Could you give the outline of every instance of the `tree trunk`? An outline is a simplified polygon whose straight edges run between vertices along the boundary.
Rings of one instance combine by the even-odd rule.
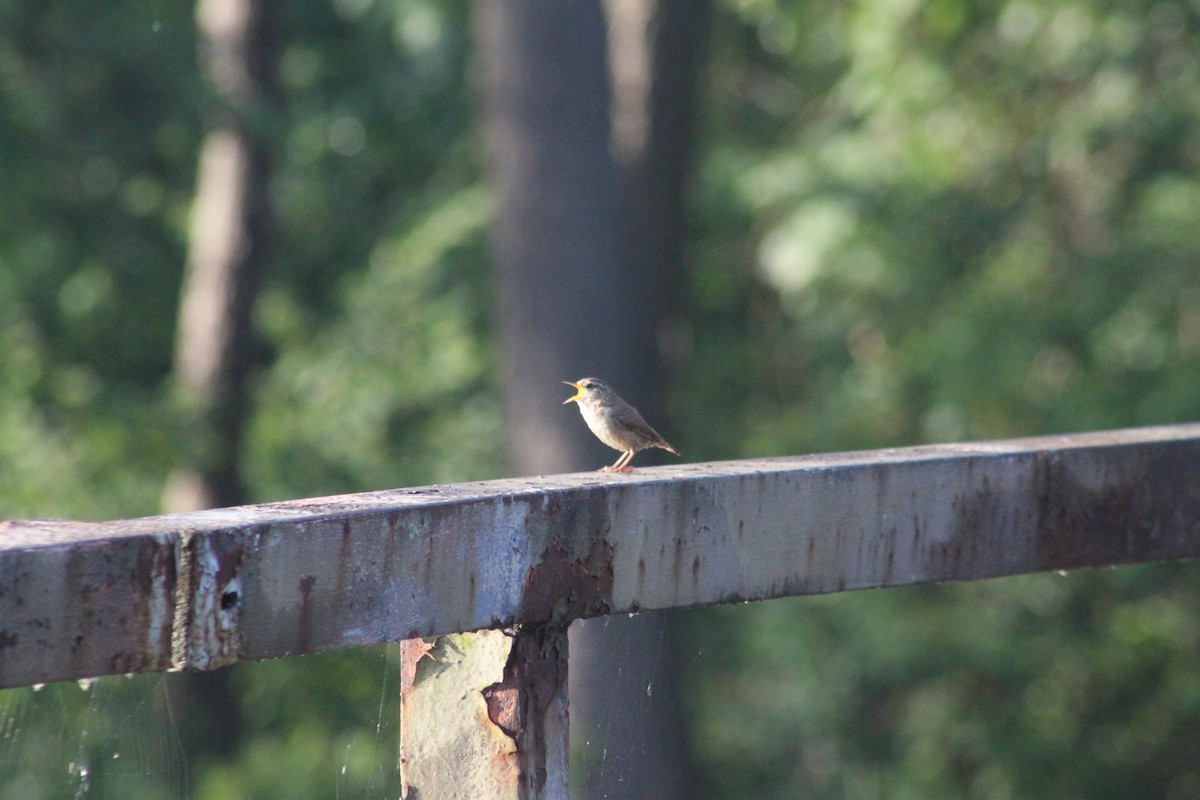
[[[494,233],[502,369],[512,463],[522,475],[598,468],[617,455],[595,441],[574,409],[561,406],[570,391],[558,382],[593,375],[606,379],[669,437],[669,427],[660,410],[661,371],[657,351],[658,331],[669,309],[668,278],[678,270],[682,234],[681,179],[687,150],[672,151],[686,141],[704,4],[689,16],[684,3],[613,3],[610,30],[599,2],[546,4],[530,0],[487,0],[476,5],[476,31],[482,65],[485,138],[498,211]],[[575,624],[571,631],[571,731],[584,797],[675,798],[688,796],[674,666],[663,615],[650,614]],[[605,52],[610,36],[621,61],[614,61],[615,115],[610,113],[610,74]],[[677,31],[666,7],[691,21],[688,31]],[[685,64],[666,72],[655,67],[664,57],[680,58]],[[662,97],[672,98],[670,114],[656,111]],[[626,62],[629,53],[640,54],[640,66]],[[635,18],[643,7],[651,11],[640,23]],[[613,128],[621,169],[614,162]],[[669,76],[680,83],[659,86]]]
[[[483,117],[491,181],[499,210],[493,232],[497,280],[502,372],[513,466],[523,473],[545,473],[599,466],[611,453],[593,440],[573,409],[560,406],[568,390],[558,382],[592,374],[606,377],[634,403],[646,398],[649,387],[640,383],[654,355],[644,338],[649,323],[635,277],[623,252],[617,178],[609,148],[609,85],[605,61],[605,23],[598,1],[545,4],[531,0],[502,0],[476,4],[476,23],[483,74]]]
[[[643,334],[659,345],[659,358],[646,382],[653,392],[642,408],[654,419],[665,419],[661,374],[670,358],[662,346],[671,342],[672,318],[682,277],[684,228],[684,180],[691,160],[696,88],[709,5],[701,0],[606,0],[613,95],[612,142],[625,218],[626,253],[639,284],[654,327]],[[696,796],[688,781],[687,750],[679,700],[677,653],[673,645],[671,613],[580,622],[572,639],[574,731],[586,743],[583,781],[589,798],[622,797],[648,798]],[[628,704],[614,717],[611,702],[614,694]]]
[[[613,83],[612,137],[627,223],[628,251],[635,270],[647,276],[649,299],[657,324],[658,342],[670,342],[667,327],[676,306],[678,287],[682,285],[686,210],[684,201],[686,180],[693,158],[698,86],[709,28],[710,8],[709,0],[606,0],[609,24],[610,65]]]
[[[196,10],[204,71],[215,93],[216,109],[201,151],[190,233],[190,248],[182,288],[175,356],[175,379],[179,403],[198,441],[192,462],[177,469],[169,478],[163,501],[166,512],[236,505],[247,501],[238,466],[241,440],[248,409],[247,385],[252,339],[251,310],[264,263],[269,213],[267,146],[255,129],[272,94],[271,45],[263,0],[200,0]]]
[[[272,47],[265,0],[199,0],[196,11],[203,69],[214,95],[214,108],[199,159],[188,256],[181,294],[174,367],[178,405],[196,441],[190,460],[170,474],[163,498],[164,511],[176,512],[237,505],[248,501],[239,470],[242,435],[249,408],[247,387],[252,347],[251,312],[264,264],[268,222],[268,147],[261,134],[261,119],[273,96]],[[187,753],[199,758],[228,757],[238,749],[242,725],[228,670],[187,674],[172,680],[172,701],[188,723],[182,727]]]

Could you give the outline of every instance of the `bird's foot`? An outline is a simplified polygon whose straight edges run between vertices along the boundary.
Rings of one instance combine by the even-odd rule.
[[[631,466],[624,466],[620,467],[612,466],[607,466],[600,469],[599,472],[612,473],[630,473],[636,469]]]

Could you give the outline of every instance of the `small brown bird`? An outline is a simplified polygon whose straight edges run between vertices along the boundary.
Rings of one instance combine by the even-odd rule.
[[[621,456],[613,465],[602,468],[601,472],[631,472],[634,468],[628,465],[636,453],[644,449],[655,447],[680,455],[667,441],[648,424],[637,410],[617,395],[609,385],[597,378],[581,378],[576,382],[562,381],[578,390],[576,395],[564,401],[564,405],[575,401],[590,430],[606,445],[622,452]]]

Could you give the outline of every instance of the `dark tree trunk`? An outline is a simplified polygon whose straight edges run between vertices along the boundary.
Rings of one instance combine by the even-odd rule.
[[[698,88],[709,26],[710,8],[709,0],[607,0],[611,69],[613,84],[612,140],[627,218],[627,251],[635,270],[646,277],[648,298],[656,320],[659,343],[671,339],[664,329],[677,306],[678,287],[682,284],[686,211],[685,184],[693,159]]]
[[[605,21],[598,2],[541,3],[534,0],[504,0],[476,4],[476,23],[483,74],[484,125],[491,180],[499,209],[494,230],[502,367],[513,466],[523,473],[546,473],[600,466],[612,453],[594,441],[573,409],[560,406],[568,390],[558,382],[594,374],[607,378],[635,403],[649,391],[639,380],[653,370],[653,349],[645,337],[651,323],[623,248],[617,177],[609,149],[609,85],[605,56]]]
[[[669,279],[678,272],[682,234],[681,182],[687,151],[673,151],[690,136],[692,98],[705,5],[688,12],[686,3],[612,4],[609,26],[599,2],[542,3],[535,0],[487,0],[476,5],[476,32],[482,66],[485,139],[498,210],[494,233],[502,368],[513,466],[522,475],[598,468],[617,456],[594,440],[574,408],[560,405],[571,392],[558,381],[593,375],[607,379],[669,437],[669,425],[661,413],[658,332],[670,308]],[[583,796],[668,799],[687,796],[674,664],[664,618],[660,614],[576,624],[571,630],[571,704],[573,747],[582,753]],[[617,50],[643,54],[641,69],[621,61],[613,73],[616,93],[615,116],[606,50],[610,36]],[[655,65],[683,55],[685,64],[666,70]],[[650,9],[643,25],[633,19],[642,8]]]
[[[659,344],[659,355],[644,383],[652,392],[642,408],[668,428],[662,401],[663,342],[668,342],[682,274],[685,212],[683,183],[691,161],[696,89],[708,17],[708,4],[702,0],[607,0],[611,75],[613,86],[612,137],[625,220],[626,252],[653,326],[643,334]],[[573,731],[586,743],[583,768],[587,797],[678,798],[696,796],[688,778],[686,742],[679,703],[678,666],[669,614],[644,614],[630,619],[585,621],[573,630]],[[614,715],[610,698],[622,698],[621,711]]]
[[[273,51],[266,0],[199,0],[196,10],[203,70],[213,93],[213,108],[199,160],[188,257],[181,295],[174,369],[178,404],[195,440],[190,460],[170,474],[162,503],[168,512],[238,505],[248,500],[239,470],[242,435],[249,408],[247,387],[252,347],[251,311],[264,266],[269,215],[268,200],[269,165],[262,121],[273,95]],[[242,725],[228,670],[187,674],[172,680],[172,701],[186,722],[182,729],[188,754],[199,759],[229,756],[238,749]]]
[[[261,134],[263,117],[273,93],[270,39],[264,0],[200,0],[196,8],[203,67],[214,93],[214,108],[199,159],[188,256],[181,296],[175,356],[175,380],[180,407],[191,423],[197,440],[193,460],[171,474],[164,497],[164,509],[169,512],[235,505],[247,500],[239,469],[241,440],[248,409],[247,382],[252,344],[251,310],[264,266],[268,221],[268,147]]]

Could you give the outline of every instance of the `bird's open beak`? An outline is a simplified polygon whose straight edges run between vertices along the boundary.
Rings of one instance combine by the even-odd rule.
[[[577,394],[574,396],[569,398],[562,403],[565,405],[577,401],[582,397],[583,391],[582,387],[577,383],[566,381],[561,382],[573,387],[577,390]]]

